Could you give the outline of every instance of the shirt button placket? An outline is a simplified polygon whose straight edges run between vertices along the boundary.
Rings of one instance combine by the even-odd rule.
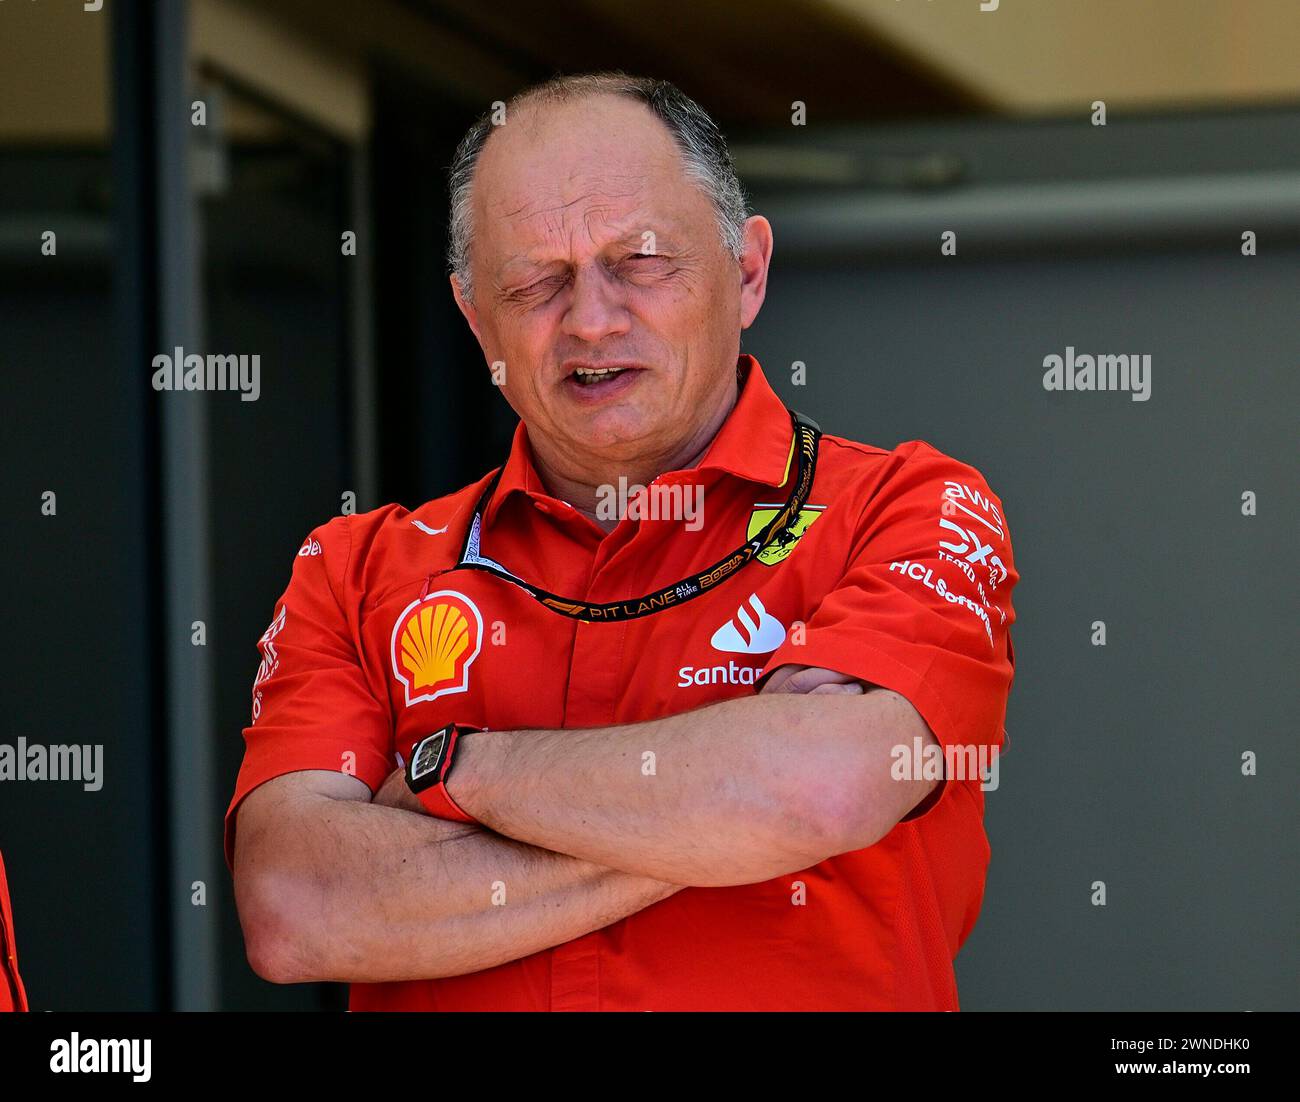
[[[610,725],[614,722],[619,698],[623,648],[627,628],[625,623],[578,621],[566,699],[565,727],[581,728]],[[594,932],[552,949],[551,961],[551,1010],[556,1011],[595,1011],[600,1009],[600,932]],[[601,572],[596,568],[586,598],[591,601],[591,592]]]

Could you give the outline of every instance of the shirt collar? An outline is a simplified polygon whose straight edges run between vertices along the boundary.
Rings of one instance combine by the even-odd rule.
[[[738,363],[741,376],[739,398],[695,469],[721,471],[742,479],[775,487],[784,486],[792,466],[794,437],[790,415],[782,401],[768,383],[759,363],[751,354],[741,354]],[[491,524],[505,501],[516,492],[538,499],[555,500],[547,491],[533,463],[525,425],[522,421],[516,426],[511,449],[497,486],[484,512],[484,524]]]

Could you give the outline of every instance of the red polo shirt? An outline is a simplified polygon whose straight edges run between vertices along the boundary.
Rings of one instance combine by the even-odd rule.
[[[989,858],[976,754],[1000,746],[1013,664],[1010,593],[1017,579],[1003,508],[977,471],[916,440],[887,450],[825,435],[799,537],[750,563],[703,596],[652,615],[619,622],[584,623],[555,614],[508,580],[457,566],[463,535],[487,479],[410,512],[397,506],[335,519],[313,532],[298,553],[290,583],[263,638],[246,753],[226,820],[226,857],[232,862],[237,807],[247,792],[275,776],[302,769],[344,769],[376,789],[418,738],[451,721],[499,730],[597,727],[654,719],[758,691],[764,676],[784,664],[826,667],[899,692],[914,704],[943,746],[961,751],[966,768],[877,844],[760,884],[684,890],[601,930],[504,965],[456,978],[351,986],[351,1008],[456,1010],[957,1009],[952,959],[976,922]],[[654,482],[663,494],[703,486],[703,521],[625,518],[609,533],[546,492],[532,464],[522,424],[483,520],[480,554],[547,591],[601,604],[650,593],[697,572],[746,541],[790,494],[792,421],[753,357],[744,356],[741,397],[697,469],[665,473]],[[925,768],[919,746],[898,768]]]
[[[27,997],[18,970],[18,962],[12,910],[10,903],[6,875],[2,857],[0,857],[0,1011],[28,1011]]]

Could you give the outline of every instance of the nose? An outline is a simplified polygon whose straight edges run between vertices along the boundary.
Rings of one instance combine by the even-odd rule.
[[[616,279],[600,263],[589,263],[580,266],[575,270],[571,287],[570,300],[562,322],[564,334],[595,344],[608,336],[626,333],[631,326],[622,291]]]

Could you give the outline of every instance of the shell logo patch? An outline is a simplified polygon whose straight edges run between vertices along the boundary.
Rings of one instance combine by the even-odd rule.
[[[482,617],[474,603],[460,592],[441,590],[414,601],[397,617],[392,634],[391,655],[394,677],[404,685],[406,705],[435,700],[440,696],[467,691],[470,667],[482,648]]]
[[[767,566],[775,566],[787,558],[810,526],[825,510],[823,506],[808,506],[802,509],[793,527],[778,537],[776,541],[757,555],[757,560]],[[781,504],[756,504],[749,520],[746,539],[753,539],[781,509]]]

